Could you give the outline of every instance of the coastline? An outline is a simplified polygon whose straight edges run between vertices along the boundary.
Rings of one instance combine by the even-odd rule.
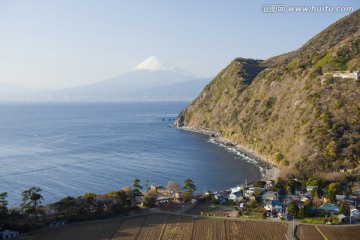
[[[271,180],[275,180],[278,178],[280,171],[275,165],[271,163],[265,158],[257,155],[255,152],[248,149],[241,145],[237,145],[228,140],[224,138],[218,133],[215,131],[211,131],[196,127],[179,127],[173,124],[173,127],[182,130],[199,133],[204,134],[209,136],[209,140],[210,142],[228,149],[228,150],[233,152],[237,155],[242,157],[246,161],[251,163],[258,167],[262,176],[259,180],[266,181]]]

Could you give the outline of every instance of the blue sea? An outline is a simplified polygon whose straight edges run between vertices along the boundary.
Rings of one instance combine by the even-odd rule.
[[[181,185],[186,177],[192,179],[195,183],[199,193],[208,190],[215,191],[224,190],[243,183],[245,179],[249,182],[260,179],[261,175],[258,168],[227,149],[209,142],[209,137],[202,134],[171,128],[170,126],[180,111],[185,108],[188,102],[126,102],[120,103],[4,104],[0,105],[0,192],[8,192],[9,206],[17,206],[21,201],[21,192],[33,186],[41,187],[45,203],[55,202],[67,196],[75,197],[90,192],[99,194],[120,189],[124,186],[131,186],[134,178],[139,178],[142,185],[146,183],[166,186],[168,181],[173,180]]]

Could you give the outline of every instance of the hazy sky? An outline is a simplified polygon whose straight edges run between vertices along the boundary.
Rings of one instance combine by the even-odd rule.
[[[123,74],[149,56],[154,55],[187,71],[206,76],[214,76],[233,59],[240,56],[263,59],[293,50],[299,47],[316,34],[350,12],[292,13],[287,8],[291,6],[353,6],[356,11],[360,6],[360,0],[339,0],[335,1],[323,0],[302,1],[288,0],[277,1],[233,0],[91,0],[0,0],[0,82],[10,82],[33,88],[56,88],[80,85],[103,80]],[[269,4],[284,3],[287,9],[282,13],[264,13],[261,9],[269,10]]]

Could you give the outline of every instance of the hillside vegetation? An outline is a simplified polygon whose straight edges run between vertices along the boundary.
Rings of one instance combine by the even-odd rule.
[[[234,143],[256,151],[260,155],[264,156],[282,169],[282,176],[297,175],[311,176],[316,173],[322,173],[339,172],[344,169],[355,173],[359,172],[360,146],[360,80],[337,78],[332,77],[332,71],[360,71],[360,10],[338,21],[317,35],[305,44],[298,50],[263,61],[259,60],[238,58],[234,60],[214,78],[212,82],[206,86],[198,97],[178,115],[178,126],[196,127],[218,132],[223,137]],[[337,174],[325,174],[333,177]]]

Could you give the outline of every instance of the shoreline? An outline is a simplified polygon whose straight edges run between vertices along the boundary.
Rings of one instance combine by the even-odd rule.
[[[200,128],[194,127],[179,127],[173,124],[173,127],[182,130],[198,133],[204,134],[209,136],[209,140],[210,142],[225,148],[230,151],[241,157],[246,161],[254,165],[259,168],[261,175],[261,181],[275,180],[278,178],[280,171],[278,167],[273,164],[269,162],[266,158],[259,156],[257,154],[241,145],[237,145],[228,140],[224,138],[218,133],[215,131],[211,131]]]

